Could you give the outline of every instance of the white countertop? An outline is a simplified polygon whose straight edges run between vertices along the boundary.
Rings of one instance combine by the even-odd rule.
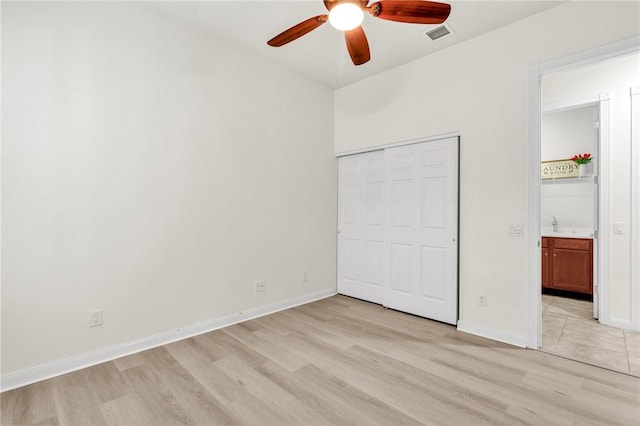
[[[542,228],[541,233],[543,237],[568,238],[572,238],[593,239],[594,235],[594,230],[587,228],[564,228],[560,227],[557,232],[554,232],[552,228]]]

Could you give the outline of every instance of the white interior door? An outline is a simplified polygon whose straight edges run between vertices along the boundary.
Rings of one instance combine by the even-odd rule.
[[[338,219],[338,258],[337,285],[339,293],[377,303],[382,304],[384,237],[383,215],[384,165],[384,150],[376,151],[339,158]]]
[[[385,283],[383,295],[383,304],[391,308],[452,324],[457,324],[458,280],[458,138],[451,138],[442,140],[409,145],[385,150]]]

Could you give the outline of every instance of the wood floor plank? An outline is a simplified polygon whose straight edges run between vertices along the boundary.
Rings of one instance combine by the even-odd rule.
[[[45,419],[36,423],[33,423],[32,426],[59,426],[59,423],[57,417],[53,417],[51,418]]]
[[[282,311],[277,314],[257,319],[263,327],[281,335],[286,336],[296,332],[300,332],[313,335],[317,339],[324,341],[339,350],[343,350],[353,346],[353,342],[339,337],[325,331],[317,326],[317,321],[315,324],[302,321],[296,315],[292,314],[288,311]]]
[[[285,422],[286,413],[278,413],[275,408],[262,401],[258,398],[251,394],[245,394],[242,398],[232,402],[227,406],[239,420],[234,424],[251,426],[258,425],[284,425],[295,424],[290,420]]]
[[[58,423],[57,416],[57,411],[51,381],[46,381],[41,383],[29,385],[11,392],[5,392],[0,397],[2,401],[0,408],[0,424],[9,424],[13,423],[18,424]]]
[[[166,386],[149,366],[145,365],[141,365],[124,370],[122,374],[132,391],[136,393],[144,407],[145,412],[153,419],[152,424],[161,426],[164,425],[191,425],[195,424],[193,417],[176,399],[175,395]],[[143,416],[142,413],[136,416]]]
[[[460,332],[453,327],[343,296],[336,296],[211,332],[0,394],[1,425],[182,425],[468,425],[640,425],[640,379],[541,352],[523,349]],[[630,341],[631,350],[637,352],[637,342]]]
[[[252,395],[280,414],[279,424],[326,424],[327,420],[323,418],[322,413],[315,413],[307,408],[295,395],[291,394],[263,375],[257,370],[237,359],[231,358],[226,358],[213,363],[244,387],[248,393]]]
[[[312,365],[308,365],[294,374],[308,382],[313,384],[314,393],[328,399],[332,404],[332,410],[339,414],[342,420],[332,424],[376,424],[401,425],[426,424],[394,408],[364,391],[323,370]]]
[[[135,353],[137,354],[128,355],[113,361],[114,365],[118,368],[119,371],[123,371],[129,368],[140,366],[145,364],[144,357],[139,353]]]
[[[206,388],[201,385],[164,347],[160,347],[143,353],[147,363],[156,373],[160,379],[171,392],[181,407],[183,407],[196,424],[204,425],[211,424],[230,424],[234,422],[234,417],[221,402],[208,392]]]
[[[550,378],[561,378],[566,381],[580,384],[591,383],[600,387],[605,392],[610,388],[616,388],[624,390],[633,395],[638,395],[640,391],[640,380],[636,377],[624,374],[614,374],[609,370],[556,356],[549,356],[543,352],[532,350],[522,350],[512,347],[506,347],[489,353],[479,350],[477,356],[485,359],[489,356],[496,361],[516,366],[526,371],[544,375]],[[459,348],[458,350],[474,353],[471,348]]]
[[[322,329],[326,332],[342,340],[351,342],[366,347],[374,347],[381,351],[385,350],[392,346],[399,347],[404,347],[416,350],[421,349],[417,346],[429,338],[413,336],[401,331],[379,326],[373,323],[360,318],[346,317],[334,317],[322,322]],[[309,322],[311,317],[307,316],[305,312],[300,311],[303,315],[300,316],[300,321]],[[431,349],[435,351],[439,350],[437,345],[434,344]],[[314,323],[318,324],[316,320],[311,319]],[[388,343],[393,341],[393,346]]]
[[[228,404],[243,397],[246,392],[239,383],[231,378],[223,372],[198,350],[194,350],[194,346],[189,344],[188,340],[173,343],[165,347],[170,354],[215,398],[224,404]]]
[[[290,351],[283,338],[275,333],[271,333],[266,330],[261,330],[254,332],[250,332],[246,329],[235,325],[225,328],[223,331],[259,353],[266,358],[279,363],[285,368],[294,371],[306,365],[308,361],[294,352]],[[263,335],[267,332],[268,336]]]
[[[30,414],[30,421],[34,424],[59,424],[58,415],[53,390],[52,383],[47,381],[39,385],[34,384],[26,387],[28,394],[28,403]]]
[[[356,343],[353,340],[346,338],[340,333],[332,332],[325,322],[320,322],[309,316],[299,311],[295,312],[289,310],[282,313],[284,314],[281,318],[288,323],[295,322],[300,325],[296,332],[300,332],[304,334],[311,335],[320,340],[340,350],[347,348]]]
[[[100,401],[98,395],[87,381],[87,377],[90,373],[86,370],[81,370],[51,379],[52,383],[58,420],[61,425],[107,425],[100,412],[99,405]]]
[[[91,371],[91,374],[87,374],[86,377],[88,385],[94,389],[97,397],[100,402],[106,402],[120,397],[130,392],[126,383],[115,364],[112,362],[107,362],[95,366]]]
[[[400,375],[405,382],[411,383],[417,387],[422,387],[421,394],[428,394],[453,410],[460,412],[466,412],[469,416],[469,421],[476,421],[480,418],[486,418],[491,423],[495,423],[504,416],[508,404],[493,397],[489,394],[472,390],[459,385],[453,377],[447,379],[433,375],[429,372],[412,366],[390,357],[359,346],[355,346],[348,351],[358,359],[378,369],[394,374]]]
[[[512,402],[527,408],[532,407],[532,409],[538,413],[543,413],[548,412],[552,413],[552,419],[559,418],[569,418],[571,413],[566,411],[565,407],[575,407],[560,400],[558,395],[551,391],[551,387],[543,390],[533,388],[527,385],[523,386],[523,381],[526,374],[523,370],[520,377],[507,375],[501,375],[500,370],[470,356],[456,354],[452,354],[449,358],[435,358],[434,362],[458,371],[458,374],[463,374],[469,376],[474,376],[486,382],[492,383],[507,392],[500,396],[504,398],[509,396]],[[527,396],[520,398],[523,392]]]
[[[212,362],[227,357],[235,357],[241,359],[246,363],[255,366],[261,365],[269,359],[253,348],[248,346],[232,336],[223,329],[200,335],[193,338],[196,343],[201,345],[202,348],[211,356]]]
[[[153,425],[155,420],[151,412],[147,408],[139,395],[135,393],[129,393],[104,403],[99,406],[103,417],[108,425],[115,426],[142,425]]]
[[[28,413],[29,405],[27,394],[27,386],[0,394],[0,424],[4,425],[15,424],[31,424],[26,421]]]
[[[393,352],[392,356],[398,360],[416,367],[444,380],[451,381],[456,385],[462,388],[464,392],[474,392],[490,396],[507,404],[507,408],[502,419],[496,423],[501,424],[516,424],[520,422],[527,424],[563,424],[571,423],[572,417],[570,411],[554,410],[548,405],[544,399],[532,399],[528,393],[526,387],[518,388],[517,386],[509,388],[495,380],[491,380],[491,374],[476,374],[472,372],[468,374],[461,370],[455,362],[453,367],[439,362],[437,356],[435,361],[415,354],[399,350]],[[532,422],[533,417],[538,420]]]
[[[625,407],[628,407],[629,401],[620,401],[616,398],[611,397],[605,393],[599,392],[582,392],[579,400],[574,397],[575,390],[574,386],[563,381],[552,381],[548,378],[543,377],[529,373],[521,383],[528,388],[527,389],[534,392],[538,391],[541,395],[546,394],[553,395],[553,401],[549,401],[549,405],[554,406],[563,407],[570,406],[579,413],[584,414],[588,414],[588,418],[601,422],[601,424],[606,424],[612,416],[616,416],[621,420],[623,424],[640,424],[640,407],[636,410],[626,410]],[[636,403],[640,403],[637,399]]]
[[[340,354],[329,353],[324,345],[305,335],[297,334],[290,338],[299,348],[307,344],[309,353],[313,353],[313,364],[325,371],[329,371],[351,386],[364,392],[411,417],[424,421],[431,418],[430,424],[459,424],[464,423],[464,417],[433,400],[430,395],[422,393],[418,387],[403,380],[396,374],[382,371],[380,367],[364,363],[354,355],[344,352]]]

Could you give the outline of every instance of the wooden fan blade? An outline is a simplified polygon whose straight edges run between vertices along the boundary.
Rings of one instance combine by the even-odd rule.
[[[279,47],[297,39],[315,29],[326,22],[329,15],[323,14],[308,19],[288,29],[269,40],[267,44],[274,47]]]
[[[399,0],[383,0],[373,4],[368,8],[370,13],[375,17],[387,20],[407,23],[428,24],[439,24],[443,22],[448,18],[451,8],[449,4],[420,0],[409,0],[405,1]]]
[[[360,65],[370,61],[370,51],[368,42],[362,26],[360,26],[350,31],[345,31],[345,35],[346,45],[354,65]]]

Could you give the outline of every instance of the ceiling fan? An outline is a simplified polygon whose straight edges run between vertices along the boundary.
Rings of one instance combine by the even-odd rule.
[[[444,22],[449,15],[451,7],[449,4],[420,0],[382,0],[375,2],[368,6],[369,0],[322,0],[329,13],[315,16],[299,23],[270,39],[267,44],[274,47],[280,47],[310,32],[328,21],[337,29],[344,31],[347,48],[354,65],[360,65],[370,61],[370,53],[368,41],[361,25],[365,11],[369,12],[373,17],[397,22],[423,24],[439,24]]]

